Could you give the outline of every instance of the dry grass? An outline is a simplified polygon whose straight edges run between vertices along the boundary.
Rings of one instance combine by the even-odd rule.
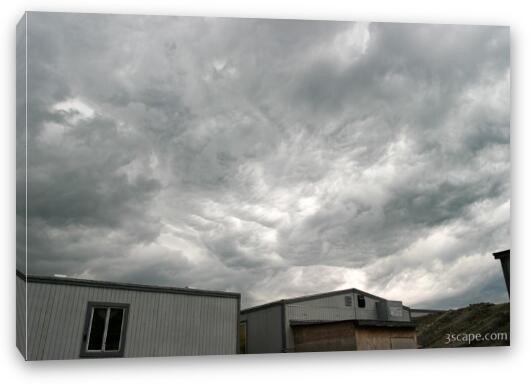
[[[420,348],[447,348],[477,346],[506,346],[510,345],[510,303],[505,303],[501,304],[479,303],[455,310],[450,310],[443,313],[429,315],[417,319],[417,337]],[[470,342],[466,340],[448,342],[448,335],[456,335],[460,334],[463,340],[465,334],[477,334],[486,335],[494,333],[505,333],[507,336],[506,340],[474,340]]]

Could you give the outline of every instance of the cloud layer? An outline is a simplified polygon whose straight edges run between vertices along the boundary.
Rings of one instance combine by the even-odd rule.
[[[243,307],[285,297],[355,286],[411,305],[456,306],[475,301],[500,301],[506,298],[501,271],[491,252],[510,247],[510,93],[509,28],[502,27],[171,17],[29,13],[28,18],[28,272],[46,274],[60,273],[78,277],[238,291],[242,293]]]

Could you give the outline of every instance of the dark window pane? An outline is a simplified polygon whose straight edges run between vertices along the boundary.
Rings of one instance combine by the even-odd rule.
[[[123,315],[124,310],[120,308],[111,308],[110,311],[105,348],[106,351],[115,351],[119,350],[120,346],[121,333],[122,329]]]
[[[107,308],[94,308],[93,311],[90,333],[88,348],[88,350],[101,350],[102,346],[105,324]]]
[[[366,305],[365,298],[363,295],[358,295],[357,297],[358,307],[361,308],[365,308]]]

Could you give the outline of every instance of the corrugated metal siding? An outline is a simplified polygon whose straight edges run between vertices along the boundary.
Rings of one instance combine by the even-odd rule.
[[[381,302],[376,305],[379,319],[381,320],[398,321],[410,321],[409,311],[403,307],[402,302],[398,301],[393,301],[389,300],[384,302]]]
[[[376,305],[376,303],[379,301],[372,298],[365,296],[365,308],[357,308],[357,295],[354,299],[354,305],[356,309],[356,319],[363,320],[378,320],[378,315]]]
[[[108,288],[38,283],[29,282],[28,287],[28,360],[51,359],[74,359],[79,357],[88,301],[98,301],[131,304],[126,332],[125,357],[175,356],[181,355],[230,354],[236,353],[237,343],[238,299],[229,297],[216,297],[168,293],[148,292]]]
[[[342,294],[288,304],[286,306],[286,317],[287,321],[292,320],[342,320],[354,318],[354,309],[356,304],[351,292],[346,294]],[[345,306],[345,296],[349,296],[352,301],[352,306]]]
[[[19,350],[24,357],[26,357],[26,325],[25,327],[26,319],[26,287],[25,283],[21,278],[17,277],[16,280],[16,345]]]
[[[335,295],[300,301],[286,305],[286,317],[285,321],[286,333],[286,347],[288,351],[294,351],[294,339],[292,330],[289,324],[290,320],[346,320],[350,319],[371,320],[379,319],[376,307],[377,300],[366,296],[365,297],[366,308],[358,308],[357,303],[357,294],[351,293],[342,293]],[[345,306],[345,296],[350,296],[352,299],[352,307]]]
[[[242,314],[239,321],[247,321],[247,353],[277,353],[282,352],[282,304],[277,305]]]

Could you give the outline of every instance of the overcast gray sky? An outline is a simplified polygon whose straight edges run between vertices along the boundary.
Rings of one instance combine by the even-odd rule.
[[[475,301],[507,301],[500,265],[490,253],[510,247],[510,28],[503,27],[208,18],[30,13],[28,19],[28,273],[65,274],[73,277],[236,291],[242,293],[242,307],[287,297],[353,287],[412,305],[434,307],[462,306]],[[17,215],[25,216],[23,178],[18,179]],[[23,256],[18,258],[17,267],[24,268]],[[18,242],[20,257],[25,244]]]

